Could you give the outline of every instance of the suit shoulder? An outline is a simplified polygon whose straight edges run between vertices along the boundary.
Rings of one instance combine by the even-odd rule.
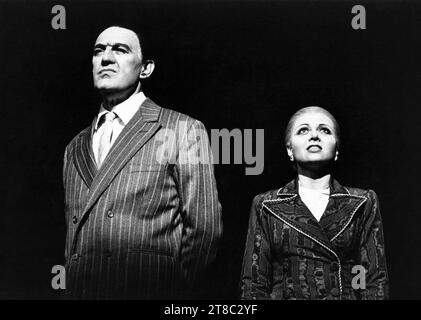
[[[348,187],[348,186],[344,188],[348,191],[348,193],[355,196],[364,197],[374,200],[377,199],[377,195],[375,191],[370,189],[365,189],[353,187]]]
[[[271,189],[271,190],[261,193],[257,195],[253,198],[253,203],[255,204],[259,204],[263,202],[264,201],[270,200],[274,200],[278,198],[277,192],[278,194],[279,189]]]
[[[66,146],[66,150],[72,149],[76,143],[76,142],[79,138],[81,136],[85,134],[90,133],[91,127],[92,126],[89,126],[87,127],[81,131],[75,136],[72,139]]]
[[[195,123],[199,124],[203,124],[200,121],[192,117],[180,112],[167,108],[161,107],[161,113],[160,122],[165,126],[175,126],[179,124],[180,123],[187,123],[191,125]]]

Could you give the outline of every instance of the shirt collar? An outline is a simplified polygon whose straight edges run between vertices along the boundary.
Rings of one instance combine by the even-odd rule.
[[[127,99],[114,107],[112,111],[117,114],[120,121],[125,125],[129,122],[134,115],[139,109],[142,103],[145,101],[146,97],[142,91],[131,96]],[[104,108],[102,103],[96,120],[94,129],[97,130],[98,128],[98,124],[99,120],[104,113],[108,112],[108,110]]]
[[[329,187],[322,189],[313,189],[307,188],[299,184],[299,194],[303,193],[308,194],[315,194],[326,195],[330,195],[330,187]]]
[[[284,195],[282,194],[291,195],[298,194],[298,177],[295,178],[295,179],[289,182],[289,183],[282,187],[277,191],[277,195]],[[331,176],[329,187],[330,194],[349,194],[349,191],[344,187],[335,179]]]

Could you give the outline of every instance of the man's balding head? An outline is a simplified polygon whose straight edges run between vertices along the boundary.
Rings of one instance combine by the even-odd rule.
[[[130,29],[124,27],[118,26],[111,26],[102,31],[97,38],[96,42],[101,41],[103,37],[118,39],[122,37],[124,37],[131,42],[140,55],[141,59],[143,58],[142,52],[143,50],[140,39],[140,36],[134,31]]]
[[[139,37],[133,30],[117,26],[113,26],[102,31],[96,40],[94,48],[94,52],[92,61],[93,65],[93,73],[94,85],[103,95],[131,92],[135,90],[139,83],[140,79],[146,78],[152,73],[154,65],[152,61],[143,62],[143,58],[141,44]]]

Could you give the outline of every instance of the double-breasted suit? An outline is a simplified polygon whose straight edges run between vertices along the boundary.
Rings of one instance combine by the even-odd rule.
[[[278,190],[273,190],[255,197],[251,211],[241,279],[241,299],[383,299],[388,297],[388,278],[385,254],[382,223],[377,196],[373,191],[341,186],[336,180],[331,179],[329,201],[320,221],[317,221],[298,195],[298,182],[294,180]]]
[[[221,212],[214,175],[208,136],[202,123],[183,114],[160,107],[147,98],[139,110],[127,124],[114,143],[101,166],[97,168],[92,148],[92,125],[79,133],[66,148],[63,174],[65,193],[65,207],[67,230],[65,255],[66,259],[66,293],[69,298],[142,298],[179,298],[192,287],[196,280],[215,257],[218,242],[222,232]]]

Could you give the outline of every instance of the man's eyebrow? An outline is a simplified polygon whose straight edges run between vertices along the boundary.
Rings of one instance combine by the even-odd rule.
[[[132,50],[130,46],[126,44],[122,43],[105,43],[107,44],[101,43],[97,43],[96,45],[95,43],[94,49],[98,48],[103,49],[104,49],[108,46],[111,46],[113,50],[114,49],[117,48],[122,47],[131,52]]]

